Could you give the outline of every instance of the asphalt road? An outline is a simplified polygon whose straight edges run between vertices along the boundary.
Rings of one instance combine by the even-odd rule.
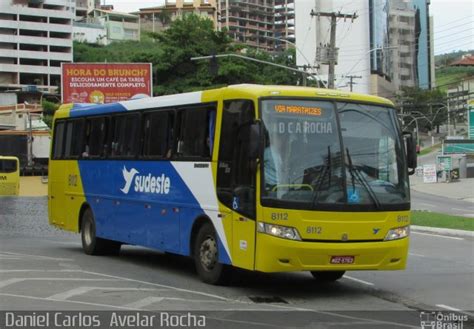
[[[448,198],[420,192],[411,190],[411,203],[412,201],[411,210],[419,210],[435,212],[449,214],[458,216],[469,217],[474,217],[474,203],[465,201]]]
[[[21,310],[106,311],[187,311],[207,315],[206,328],[289,328],[420,328],[420,311],[440,310],[444,314],[457,313],[474,318],[474,240],[467,238],[458,238],[417,233],[412,233],[408,270],[393,272],[351,272],[338,282],[330,284],[317,283],[308,273],[267,274],[238,271],[232,285],[224,287],[204,284],[197,278],[191,261],[186,258],[169,255],[143,248],[128,246],[124,247],[119,256],[94,257],[85,255],[81,249],[79,236],[56,230],[47,225],[46,198],[0,198],[0,310]],[[468,328],[473,323],[465,323],[463,328]]]

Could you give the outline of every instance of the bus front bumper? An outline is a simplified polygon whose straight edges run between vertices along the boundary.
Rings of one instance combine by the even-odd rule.
[[[369,242],[309,242],[289,240],[275,237],[265,234],[257,233],[257,247],[255,269],[259,271],[266,272],[305,271],[321,271],[328,270],[333,271],[344,270],[398,270],[405,269],[407,258],[409,242],[409,238],[405,238],[391,241]],[[354,260],[352,264],[332,264],[331,259],[335,256],[353,256]]]

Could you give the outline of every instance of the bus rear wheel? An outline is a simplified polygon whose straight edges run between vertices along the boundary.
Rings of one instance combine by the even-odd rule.
[[[89,208],[84,211],[82,216],[81,225],[81,234],[82,246],[85,253],[89,255],[94,255],[117,254],[119,252],[121,245],[119,242],[114,241],[100,238],[96,237],[96,229],[95,220],[91,209]]]
[[[228,283],[231,271],[230,266],[220,263],[219,264],[218,240],[213,226],[209,223],[205,223],[199,230],[195,239],[193,254],[196,270],[202,281],[209,284],[222,285]]]
[[[311,273],[315,279],[321,282],[333,282],[338,280],[344,276],[345,272],[346,271],[311,271]]]

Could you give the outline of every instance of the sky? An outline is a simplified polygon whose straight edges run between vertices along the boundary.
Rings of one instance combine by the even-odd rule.
[[[433,16],[434,24],[434,50],[435,54],[440,54],[450,52],[457,50],[474,50],[474,0],[431,0],[430,11],[430,15]],[[113,4],[115,10],[119,11],[128,12],[138,11],[139,8],[143,8],[164,5],[164,0],[101,0],[101,4]],[[313,1],[311,0],[295,0],[298,1]]]

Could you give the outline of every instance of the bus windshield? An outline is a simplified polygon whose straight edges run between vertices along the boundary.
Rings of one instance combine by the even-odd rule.
[[[17,162],[16,160],[8,159],[0,159],[0,173],[12,173],[17,171]]]
[[[268,99],[262,101],[261,110],[265,133],[265,148],[263,156],[262,204],[266,206],[287,208],[356,211],[409,209],[409,191],[407,174],[399,128],[394,110],[388,107],[351,103],[306,100]]]

